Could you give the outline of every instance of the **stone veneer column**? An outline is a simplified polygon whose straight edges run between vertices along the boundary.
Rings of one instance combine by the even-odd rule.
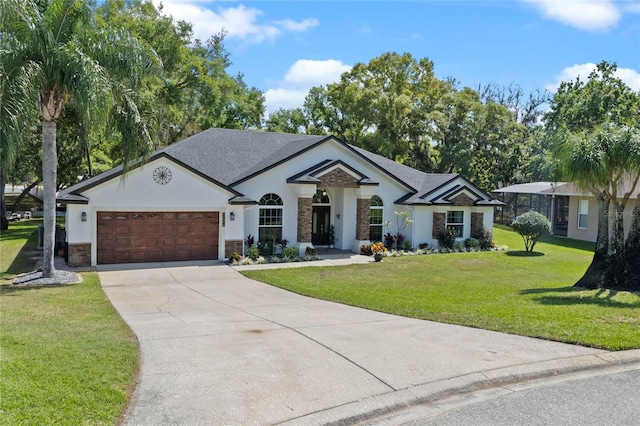
[[[440,233],[445,231],[446,217],[446,213],[438,213],[434,212],[433,215],[432,231],[432,235],[433,239],[438,239]]]
[[[370,224],[371,202],[370,198],[365,199],[359,198],[357,200],[357,211],[356,234],[356,240],[364,241],[370,239]]]
[[[68,266],[73,267],[86,267],[91,265],[91,243],[83,243],[81,244],[68,244]]]
[[[473,212],[471,214],[471,237],[473,238],[477,238],[483,228],[483,213]]]
[[[312,237],[312,198],[298,198],[297,239],[297,243],[311,243]]]
[[[241,255],[243,254],[243,246],[244,242],[241,240],[225,240],[225,250],[224,257],[229,258],[230,258],[233,253],[235,252]]]

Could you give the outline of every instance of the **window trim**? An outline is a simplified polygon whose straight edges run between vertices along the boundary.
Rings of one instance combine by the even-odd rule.
[[[280,239],[282,239],[284,222],[284,203],[281,197],[275,193],[267,193],[261,197],[259,202],[258,219],[258,241],[261,241],[260,236],[262,229],[279,229]],[[278,209],[279,213],[279,225],[262,225],[261,221],[263,217],[263,212],[267,210],[273,211]],[[273,217],[270,214],[269,217]]]
[[[454,228],[460,228],[460,232],[456,236],[457,239],[464,238],[465,214],[465,210],[447,210],[445,218],[445,229]],[[461,214],[461,222],[454,222],[450,221],[450,214],[460,212]]]
[[[369,237],[370,241],[374,241],[371,237],[372,233],[372,228],[380,228],[380,242],[384,237],[384,203],[382,199],[379,195],[373,195],[371,198],[370,215],[369,222]],[[381,211],[380,219],[380,223],[372,224],[373,215],[371,213],[374,210]],[[374,205],[374,197],[379,200],[379,205]]]
[[[577,229],[588,229],[588,212],[589,200],[587,199],[579,199],[578,201]],[[585,220],[585,222],[584,226],[581,226],[581,217],[584,216]],[[586,207],[585,208],[583,213],[583,211],[582,206]]]

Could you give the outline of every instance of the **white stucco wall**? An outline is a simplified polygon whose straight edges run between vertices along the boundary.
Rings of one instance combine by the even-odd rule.
[[[96,219],[98,211],[220,211],[219,253],[224,254],[224,239],[243,239],[243,206],[229,206],[228,201],[233,194],[209,181],[167,159],[160,158],[128,173],[124,179],[118,177],[82,192],[89,200],[89,204],[69,204],[67,208],[67,242],[71,244],[97,242],[97,224]],[[153,178],[153,171],[160,166],[165,166],[172,171],[172,180],[164,185],[157,184]],[[92,244],[92,265],[96,265],[97,253],[96,244]],[[228,215],[232,210],[236,215],[236,221],[230,221]],[[81,212],[87,212],[87,222],[81,222]],[[225,227],[222,226],[222,214],[226,214]]]
[[[305,152],[289,161],[238,185],[235,189],[258,202],[263,195],[272,192],[280,196],[284,202],[283,219],[283,238],[293,243],[297,242],[297,228],[299,185],[285,183],[288,178],[325,160],[342,160],[381,185],[370,187],[364,186],[358,189],[326,188],[331,204],[331,222],[336,228],[336,247],[347,250],[352,250],[355,238],[356,216],[356,198],[362,190],[366,196],[379,195],[384,201],[384,220],[395,220],[394,210],[398,210],[398,206],[394,206],[393,202],[408,192],[406,188],[393,179],[338,143],[330,141]],[[247,211],[244,236],[251,234],[255,236],[258,234],[258,214],[259,206]],[[340,214],[340,219],[335,215]]]

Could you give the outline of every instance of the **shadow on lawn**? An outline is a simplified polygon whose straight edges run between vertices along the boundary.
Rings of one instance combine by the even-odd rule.
[[[545,254],[541,252],[537,252],[533,251],[530,252],[522,250],[518,250],[520,251],[508,251],[505,253],[507,256],[520,257],[537,257],[544,256]]]
[[[594,293],[583,288],[569,287],[562,287],[558,288],[538,288],[521,290],[519,293],[523,295],[534,294],[539,294],[542,296],[531,299],[543,305],[571,306],[580,305],[592,305],[596,306],[635,309],[640,308],[640,298],[635,302],[622,302],[611,299],[619,292],[613,290],[601,289]],[[559,293],[555,296],[553,293]]]

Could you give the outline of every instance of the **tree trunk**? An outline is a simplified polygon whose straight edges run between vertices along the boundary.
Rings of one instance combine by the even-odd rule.
[[[6,183],[4,175],[1,171],[0,174],[0,230],[4,231],[8,230],[8,221],[6,217],[6,211],[5,188]]]
[[[624,213],[626,202],[619,202],[615,201],[614,206],[613,233],[611,241],[611,249],[614,253],[618,253],[623,254],[625,246],[624,237]]]
[[[632,214],[632,221],[625,245],[625,252],[626,264],[629,274],[627,285],[628,289],[632,291],[640,291],[640,196],[636,200],[636,204]]]
[[[591,289],[600,288],[603,286],[607,269],[607,260],[609,253],[609,215],[610,201],[603,193],[599,193],[597,198],[598,204],[598,228],[596,244],[593,260],[581,279],[573,287],[578,287]]]
[[[31,189],[37,185],[40,181],[36,180],[21,192],[21,193],[16,200],[13,206],[13,211],[17,211],[23,198],[29,193]]]
[[[55,272],[54,260],[55,240],[56,210],[57,155],[56,142],[56,121],[42,121],[42,161],[43,183],[43,215],[44,223],[43,246],[43,267],[42,276],[46,278],[52,277]]]

